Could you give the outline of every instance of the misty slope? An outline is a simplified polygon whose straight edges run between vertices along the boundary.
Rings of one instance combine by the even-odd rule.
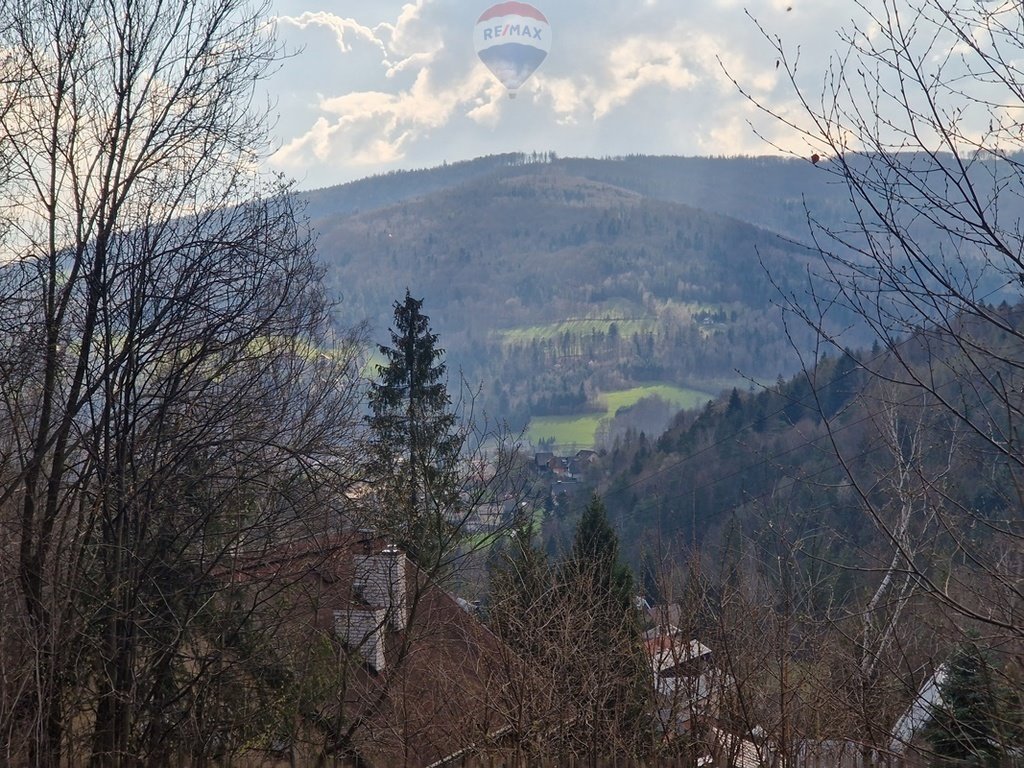
[[[319,220],[320,251],[349,300],[369,312],[407,285],[446,305],[444,324],[459,325],[458,313],[465,312],[486,329],[564,320],[589,305],[628,302],[636,312],[659,301],[714,303],[735,302],[762,307],[775,294],[759,265],[759,257],[783,283],[791,283],[808,261],[807,253],[753,226],[685,206],[646,199],[637,194],[551,169],[542,174],[480,181],[384,209],[339,219]]]
[[[795,368],[795,356],[777,310],[778,290],[802,292],[818,257],[773,231],[724,214],[732,210],[766,223],[777,213],[780,230],[795,229],[803,216],[798,200],[815,172],[794,161],[654,158],[536,162],[514,155],[371,179],[311,194],[309,209],[332,291],[342,299],[343,322],[371,321],[374,340],[385,340],[393,302],[407,289],[426,300],[425,309],[448,354],[451,369],[484,386],[484,405],[490,413],[524,425],[532,416],[577,414],[592,409],[599,394],[656,382],[713,392],[746,376],[768,381]],[[796,328],[796,343],[809,344],[809,335]]]
[[[345,184],[298,193],[308,203],[307,214],[315,219],[349,214],[387,206],[444,189],[491,174],[505,172],[515,160],[516,155],[495,155],[423,170],[402,171],[370,177]]]
[[[848,193],[834,178],[808,162],[771,157],[710,158],[704,157],[634,156],[613,159],[565,158],[512,153],[479,158],[429,169],[398,172],[371,177],[343,185],[300,193],[309,203],[309,214],[314,218],[332,217],[381,208],[478,180],[542,174],[556,168],[572,176],[636,192],[646,197],[684,204],[728,216],[801,239],[806,237],[805,203],[825,221],[838,221],[848,210]]]
[[[634,563],[640,563],[642,552],[705,543],[718,545],[735,536],[820,540],[837,560],[865,561],[877,534],[835,451],[882,514],[896,514],[910,493],[916,501],[948,508],[953,519],[963,519],[970,529],[958,533],[966,540],[1019,515],[1019,499],[1013,477],[1013,466],[980,436],[951,419],[936,395],[954,399],[966,413],[990,413],[993,434],[1009,433],[1011,416],[995,399],[983,376],[1017,379],[1014,363],[1022,353],[1018,338],[967,318],[956,331],[987,349],[999,349],[1007,361],[989,371],[973,371],[962,365],[958,339],[943,328],[931,328],[901,342],[900,353],[937,394],[922,392],[887,350],[877,348],[824,358],[808,371],[756,391],[732,391],[702,409],[678,414],[672,426],[657,438],[634,432],[615,442],[592,473],[591,482],[602,494]],[[902,485],[895,470],[897,453],[905,459],[909,443],[915,440],[915,479]],[[1009,329],[1022,327],[1022,305],[992,307]],[[571,519],[550,523],[547,535],[565,541],[571,530]]]

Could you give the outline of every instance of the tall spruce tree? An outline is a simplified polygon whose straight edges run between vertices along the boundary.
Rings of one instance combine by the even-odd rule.
[[[965,765],[976,766],[998,766],[1006,755],[1007,745],[1019,743],[1020,731],[1018,724],[1019,714],[1000,685],[988,654],[974,642],[969,642],[959,649],[950,662],[946,679],[940,688],[942,699],[940,704],[934,708],[931,719],[925,730],[925,735],[938,757],[956,760]]]
[[[577,526],[568,567],[587,577],[593,589],[607,598],[610,608],[619,616],[631,613],[634,609],[633,603],[635,586],[632,571],[619,561],[619,539],[608,519],[606,509],[600,497],[595,494],[587,505]]]
[[[384,534],[394,538],[423,567],[436,567],[451,544],[451,519],[459,495],[455,477],[461,444],[446,384],[446,369],[443,349],[437,346],[438,338],[431,330],[428,316],[422,312],[423,300],[413,298],[407,289],[404,301],[395,301],[391,345],[378,345],[385,362],[377,366],[378,380],[371,385],[369,425],[372,431],[370,458],[370,471],[376,482],[379,502],[378,526]]]
[[[595,494],[586,507],[577,526],[570,555],[563,567],[562,588],[573,592],[589,617],[586,629],[577,634],[578,646],[592,669],[603,671],[604,684],[587,691],[580,691],[580,696],[588,700],[595,734],[588,760],[592,764],[618,749],[641,756],[649,746],[645,736],[651,732],[650,711],[651,684],[647,659],[642,648],[642,620],[635,604],[635,582],[632,571],[620,561],[618,537],[610,523],[603,500]],[[602,745],[601,732],[615,734]]]
[[[581,519],[572,548],[563,562],[556,563],[534,544],[532,528],[519,531],[492,575],[491,599],[488,613],[492,629],[513,654],[495,689],[511,713],[517,757],[524,764],[608,765],[621,763],[646,764],[652,745],[652,684],[637,611],[632,602],[633,584],[631,572],[618,561],[618,542],[600,499],[594,496]]]

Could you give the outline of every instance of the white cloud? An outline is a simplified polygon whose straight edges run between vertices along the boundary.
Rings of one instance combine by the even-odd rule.
[[[542,74],[535,77],[546,98],[550,100],[551,106],[555,113],[557,122],[562,125],[575,125],[578,121],[576,115],[585,109],[586,101],[585,94],[593,92],[594,88],[591,82],[578,82],[570,78],[560,78],[548,77]]]
[[[609,80],[596,97],[593,107],[594,118],[599,119],[616,107],[627,103],[638,90],[647,86],[660,85],[672,91],[691,88],[698,82],[698,78],[685,60],[681,47],[666,41],[640,37],[633,37],[611,50],[608,64]]]
[[[555,39],[550,57],[513,103],[473,54],[471,28],[480,8],[468,9],[464,0],[344,0],[345,15],[317,9],[279,16],[281,33],[290,46],[307,46],[297,63],[287,62],[276,82],[281,92],[280,148],[271,165],[300,177],[304,183],[330,183],[401,165],[414,166],[511,150],[553,149],[561,154],[670,153],[723,153],[770,151],[746,126],[751,109],[730,78],[768,106],[783,105],[788,95],[775,67],[775,53],[746,13],[762,20],[769,34],[779,33],[788,45],[801,45],[801,69],[819,76],[832,44],[837,12],[849,13],[847,0],[720,0],[694,5],[651,0],[534,0],[550,19]],[[324,0],[274,0],[280,4],[316,3]]]
[[[397,92],[361,91],[321,99],[319,108],[327,117],[321,116],[306,133],[283,146],[272,160],[275,165],[297,171],[312,159],[322,163],[341,161],[357,167],[393,163],[405,158],[409,144],[446,125],[462,107],[462,114],[479,124],[493,125],[499,114],[501,99],[500,86],[490,84],[491,78],[482,68],[475,68],[468,79],[449,87],[438,86],[428,68],[422,68],[409,89]],[[489,94],[489,98],[480,98],[481,92]]]
[[[734,79],[753,93],[763,95],[770,93],[778,84],[778,76],[770,56],[762,65],[754,65],[739,50],[730,50],[726,41],[705,32],[674,29],[659,35],[632,35],[611,50],[599,78],[588,76],[558,78],[541,75],[537,78],[561,124],[578,124],[582,112],[589,112],[592,119],[598,120],[629,103],[644,88],[657,88],[667,96],[675,92],[714,88],[724,97],[737,96]]]
[[[303,31],[314,25],[325,28],[333,32],[339,49],[343,54],[351,51],[351,38],[354,37],[373,44],[380,49],[384,60],[387,60],[387,51],[384,41],[379,34],[380,30],[361,24],[354,19],[344,18],[326,11],[306,12],[297,17],[291,16],[279,16],[275,19],[281,25],[291,26]]]
[[[424,23],[424,8],[427,0],[417,0],[417,2],[404,5],[394,26],[390,27],[391,31],[390,48],[395,52],[406,55],[410,55],[426,50],[435,50],[443,47],[443,42],[439,28]]]
[[[393,65],[388,68],[385,74],[388,78],[392,78],[404,71],[409,70],[418,70],[427,66],[436,57],[437,50],[412,54]]]

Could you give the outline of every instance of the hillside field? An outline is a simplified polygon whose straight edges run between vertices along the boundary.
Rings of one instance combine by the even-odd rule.
[[[527,432],[527,438],[536,445],[540,440],[553,438],[557,447],[581,449],[594,447],[596,432],[602,421],[613,416],[619,409],[633,405],[645,397],[657,396],[682,409],[697,408],[714,397],[707,392],[662,383],[641,386],[602,394],[597,404],[602,410],[576,416],[561,416],[537,417],[531,420]]]

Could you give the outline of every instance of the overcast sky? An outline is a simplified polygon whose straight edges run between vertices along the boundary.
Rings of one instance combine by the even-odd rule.
[[[273,133],[279,147],[271,166],[299,180],[301,188],[325,186],[399,168],[418,168],[500,152],[552,150],[562,155],[681,154],[762,154],[772,151],[746,124],[756,113],[728,79],[722,65],[757,98],[784,112],[794,97],[776,64],[776,55],[747,13],[800,54],[800,75],[813,91],[837,42],[836,29],[852,25],[857,8],[847,0],[531,0],[551,21],[552,53],[514,101],[474,55],[472,34],[475,21],[492,2],[472,0],[274,0],[280,38],[289,49],[301,49],[269,83],[278,119]],[[802,152],[798,139],[776,125],[764,123],[777,142]]]

